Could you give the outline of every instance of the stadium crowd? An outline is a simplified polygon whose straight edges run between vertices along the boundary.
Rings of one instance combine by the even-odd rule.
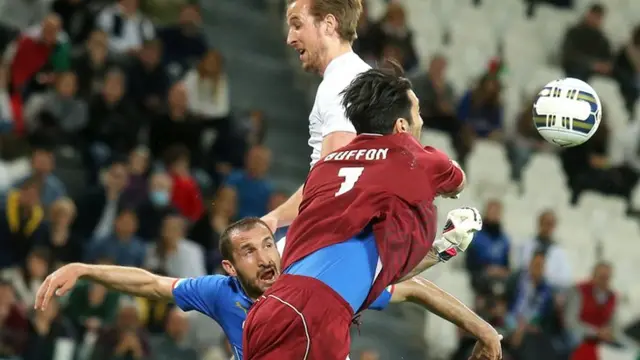
[[[83,283],[44,312],[32,311],[35,292],[46,275],[61,264],[78,261],[142,267],[173,277],[192,277],[221,271],[216,237],[236,218],[263,215],[287,198],[269,183],[270,150],[263,145],[266,134],[265,115],[258,109],[246,114],[233,113],[223,54],[209,47],[201,28],[200,6],[188,0],[159,1],[147,0],[9,0],[0,2],[0,47],[4,50],[0,72],[0,304],[0,358],[29,360],[66,359],[227,359],[232,357],[222,338],[202,319],[187,315],[167,304],[127,298],[98,284]],[[615,321],[619,299],[609,284],[614,266],[604,262],[594,265],[593,277],[575,285],[563,246],[553,235],[556,219],[552,210],[539,214],[539,229],[513,259],[512,240],[501,224],[502,204],[496,199],[486,203],[484,225],[465,259],[475,297],[472,306],[505,334],[505,359],[597,359],[597,343],[618,344],[622,331]],[[447,79],[447,56],[435,55],[423,67],[401,4],[391,1],[382,20],[362,16],[354,50],[370,63],[392,57],[408,69],[417,92],[427,127],[447,133],[463,166],[479,138],[503,143],[508,151],[513,181],[519,181],[532,153],[558,151],[543,141],[533,127],[529,101],[518,116],[515,137],[505,133],[500,78],[509,64],[496,57],[475,85],[458,97]],[[575,26],[567,31],[561,60],[567,74],[587,80],[591,76],[611,76],[619,82],[630,112],[638,96],[637,76],[640,72],[640,29],[625,48],[616,53],[599,28],[606,15],[606,7],[595,4]],[[595,190],[628,198],[640,172],[637,143],[629,145],[627,163],[611,168],[607,160],[607,123],[605,119],[595,137],[584,146],[559,152],[575,203],[584,190]],[[454,359],[464,359],[474,342],[461,334]],[[360,359],[380,359],[380,355],[373,350],[362,352]],[[530,11],[535,16],[535,0]]]

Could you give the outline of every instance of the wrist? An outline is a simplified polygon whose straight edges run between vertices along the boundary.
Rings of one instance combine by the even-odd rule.
[[[478,335],[476,336],[478,340],[482,342],[483,343],[488,343],[498,340],[496,339],[501,339],[501,335],[491,326],[489,324],[485,324],[485,325],[482,330],[480,330]]]
[[[93,267],[87,264],[79,263],[78,262],[76,267],[78,272],[78,277],[93,277],[95,276]]]

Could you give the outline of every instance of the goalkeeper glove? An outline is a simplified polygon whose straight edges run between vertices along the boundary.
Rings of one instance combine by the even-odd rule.
[[[447,217],[447,221],[444,228],[442,236],[438,239],[434,241],[433,246],[437,253],[440,261],[445,262],[459,253],[466,251],[473,239],[475,233],[482,229],[482,219],[477,209],[468,207],[463,207],[449,211]]]

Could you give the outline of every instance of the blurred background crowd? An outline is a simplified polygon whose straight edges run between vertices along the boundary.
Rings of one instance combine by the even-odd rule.
[[[44,360],[91,359],[228,359],[232,357],[220,328],[204,316],[183,313],[171,305],[123,296],[96,284],[82,283],[44,312],[32,311],[35,292],[48,273],[62,264],[76,261],[141,267],[177,278],[219,273],[218,236],[231,221],[247,216],[261,216],[278,205],[303,181],[308,170],[308,113],[319,78],[301,72],[296,56],[286,49],[283,32],[284,0],[1,0],[0,5],[0,321],[0,359]],[[426,127],[423,141],[446,151],[463,165],[471,181],[460,202],[440,201],[441,215],[462,203],[483,209],[485,223],[467,254],[424,275],[461,299],[504,333],[505,359],[635,360],[640,329],[640,287],[633,282],[640,248],[633,243],[640,235],[637,218],[640,200],[636,185],[640,172],[640,124],[636,107],[640,83],[640,1],[608,0],[598,4],[579,0],[367,0],[353,49],[371,64],[390,57],[404,65],[419,97]],[[418,307],[400,304],[380,313],[368,312],[353,339],[353,359],[466,359],[474,340]],[[605,116],[596,135],[586,145],[561,151],[544,142],[536,132],[530,110],[535,95],[543,84],[565,75],[589,81],[602,98]]]

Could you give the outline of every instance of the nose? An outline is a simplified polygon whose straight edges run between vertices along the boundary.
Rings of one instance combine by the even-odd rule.
[[[289,30],[287,36],[287,45],[293,47],[295,44],[297,39],[296,39],[292,30]]]

